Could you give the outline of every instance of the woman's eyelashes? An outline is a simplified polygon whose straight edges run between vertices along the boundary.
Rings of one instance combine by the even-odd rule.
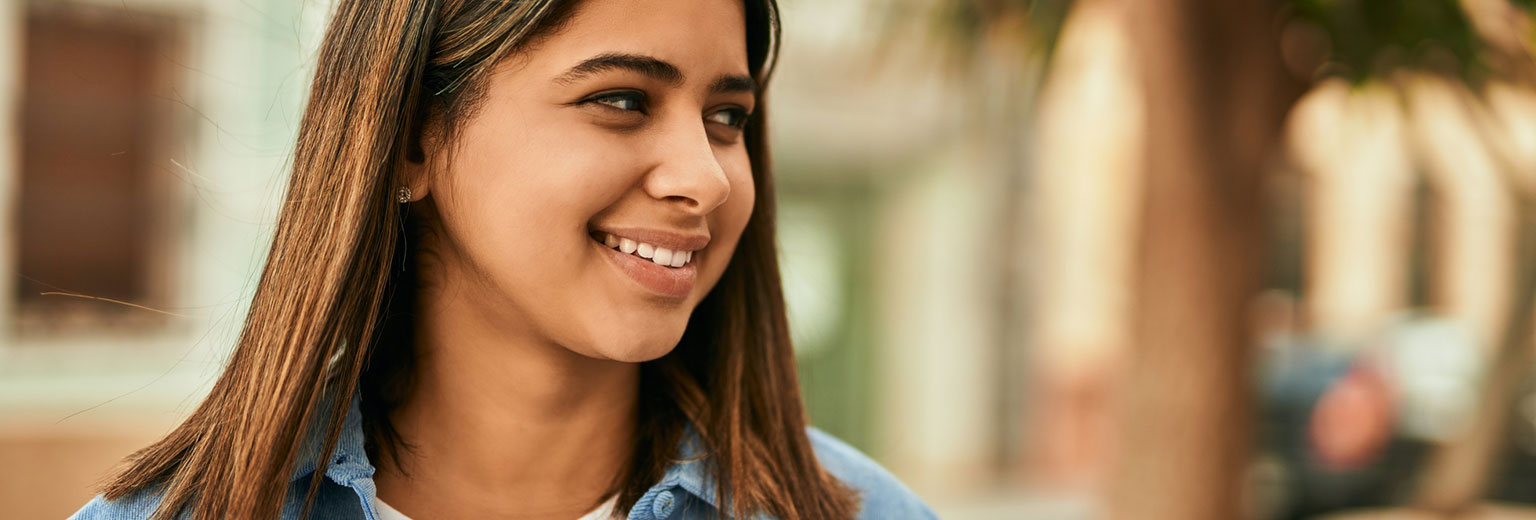
[[[746,110],[741,108],[732,107],[722,109],[712,113],[706,117],[707,120],[729,126],[739,130],[744,128],[750,115]]]
[[[646,113],[648,99],[644,93],[639,91],[611,91],[596,94],[587,98],[579,103],[584,104],[594,103],[609,109],[627,112],[638,112],[642,114]]]
[[[576,103],[580,105],[591,105],[607,111],[624,115],[648,115],[650,111],[650,99],[643,91],[633,90],[599,92]],[[713,111],[704,117],[706,121],[728,126],[738,131],[744,129],[751,114],[746,109],[732,106]]]

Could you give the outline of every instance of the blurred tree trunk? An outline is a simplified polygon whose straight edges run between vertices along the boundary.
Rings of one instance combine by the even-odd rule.
[[[1493,351],[1471,421],[1464,433],[1435,452],[1425,466],[1415,505],[1428,511],[1447,514],[1463,513],[1474,507],[1487,493],[1490,480],[1500,469],[1498,453],[1507,446],[1509,420],[1522,379],[1530,373],[1536,313],[1536,204],[1528,197],[1520,197],[1516,207],[1516,280],[1509,315],[1497,349]]]
[[[1274,168],[1284,116],[1303,89],[1284,70],[1274,33],[1274,5],[1256,0],[1131,0],[1131,10],[1146,98],[1145,194],[1135,336],[1124,384],[1122,422],[1109,492],[1108,517],[1159,520],[1229,520],[1244,517],[1243,493],[1253,431],[1248,306],[1263,284],[1263,173]]]

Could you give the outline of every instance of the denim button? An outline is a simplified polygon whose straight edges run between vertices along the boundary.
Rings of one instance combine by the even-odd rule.
[[[675,506],[675,499],[673,493],[669,490],[663,490],[655,496],[652,502],[652,515],[659,519],[667,519],[672,513]]]

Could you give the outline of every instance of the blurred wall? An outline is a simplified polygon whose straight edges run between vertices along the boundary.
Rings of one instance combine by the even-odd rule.
[[[298,0],[41,0],[0,2],[0,100],[0,117],[16,122],[33,113],[59,114],[49,120],[59,130],[33,131],[25,124],[0,125],[0,223],[10,234],[0,244],[0,263],[10,273],[0,288],[0,414],[0,518],[63,518],[91,498],[94,485],[119,459],[164,433],[195,405],[217,373],[240,323],[265,251],[309,74],[309,62],[327,7],[324,3]],[[132,272],[150,287],[137,302],[153,310],[76,296],[103,294],[96,286],[72,287],[21,272],[16,260],[36,252],[19,250],[21,243],[67,243],[70,236],[111,222],[101,218],[132,218],[153,227],[143,254],[128,260],[96,257],[71,258],[67,249],[51,262],[105,266],[104,262],[134,261]],[[56,147],[61,155],[117,165],[153,190],[104,193],[21,169],[46,147]],[[140,76],[108,76],[105,68],[28,60],[106,52],[71,30],[139,34],[156,43]],[[89,93],[92,85],[142,78],[143,95],[114,100],[86,95],[55,96],[23,72],[41,65],[63,70],[65,85]],[[91,136],[98,126],[123,118],[136,125],[129,145],[113,150]],[[25,213],[18,208],[20,192],[47,187],[55,198]],[[98,207],[113,204],[150,214],[113,214]],[[22,222],[15,219],[34,210],[53,217]],[[42,39],[53,42],[45,48],[27,45]]]

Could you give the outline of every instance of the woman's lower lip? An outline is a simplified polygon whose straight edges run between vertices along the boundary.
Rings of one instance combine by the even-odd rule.
[[[646,289],[658,295],[674,299],[682,299],[690,295],[696,282],[697,274],[695,266],[696,260],[690,260],[688,264],[677,268],[665,267],[635,255],[624,253],[593,240],[592,244],[603,251],[618,269]]]

